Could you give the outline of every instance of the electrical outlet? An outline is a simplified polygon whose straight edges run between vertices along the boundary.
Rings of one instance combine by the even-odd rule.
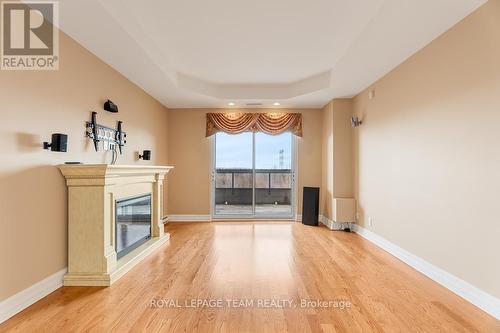
[[[374,219],[373,217],[369,217],[368,221],[368,225],[371,227],[373,227],[374,223]]]

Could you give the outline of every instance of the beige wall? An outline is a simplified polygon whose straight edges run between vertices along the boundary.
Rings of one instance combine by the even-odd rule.
[[[169,174],[168,184],[169,188],[168,205],[168,214],[177,214],[201,215],[210,213],[210,203],[209,199],[210,191],[210,161],[211,153],[210,140],[205,137],[205,112],[202,110],[197,110],[179,109],[181,110],[170,109],[169,112],[168,138],[169,162],[174,168]]]
[[[333,111],[333,122],[334,144],[334,198],[352,198],[354,194],[353,183],[353,151],[352,147],[353,143],[353,129],[351,125],[351,118],[353,114],[353,103],[351,99],[336,99],[332,101]]]
[[[353,131],[351,126],[350,119],[353,113],[353,103],[351,99],[335,99],[326,105],[322,110],[322,161],[321,165],[322,177],[321,199],[320,210],[321,214],[332,220],[334,206],[333,205],[333,198],[352,198],[354,194],[353,183]]]
[[[64,179],[55,165],[70,161],[79,161],[87,163],[109,163],[111,158],[110,154],[94,152],[92,143],[84,137],[85,130],[84,123],[89,119],[91,110],[98,111],[98,122],[114,128],[117,120],[122,120],[128,135],[128,141],[124,154],[118,160],[118,164],[167,164],[167,111],[162,105],[65,35],[60,34],[60,71],[0,71],[0,141],[2,145],[0,172],[0,301],[67,266],[67,227],[66,188]],[[68,153],[57,153],[42,150],[42,141],[50,141],[50,134],[60,132],[69,134]],[[103,103],[108,97],[119,105],[119,114],[111,114],[102,110]],[[151,162],[136,161],[135,152],[143,149],[152,149],[153,158]]]
[[[495,296],[500,298],[500,219],[497,211],[500,195],[500,1],[492,0],[373,85],[377,97],[369,101],[366,90],[355,98],[355,112],[363,118],[364,124],[355,130],[356,190],[359,200],[360,224],[403,248]],[[368,227],[368,217],[374,217],[374,227]]]
[[[169,126],[168,130],[169,136],[169,163],[176,168],[169,175],[169,196],[168,200],[169,214],[174,215],[205,215],[210,214],[210,189],[211,151],[212,139],[205,138],[206,112],[223,112],[227,110],[197,109],[171,109],[169,113]],[[297,179],[299,189],[297,207],[300,214],[302,203],[302,186],[320,186],[321,180],[321,110],[281,110],[291,112],[301,112],[303,116],[303,138],[298,138],[298,172]],[[247,109],[236,111],[251,112],[261,112],[276,111],[276,109],[270,110]]]

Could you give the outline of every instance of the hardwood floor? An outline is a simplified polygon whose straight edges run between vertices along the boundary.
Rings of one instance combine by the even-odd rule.
[[[154,332],[158,331],[169,332],[500,332],[500,322],[424,276],[355,234],[331,231],[323,227],[307,227],[297,223],[171,223],[166,228],[172,235],[170,242],[148,258],[110,288],[68,287],[61,288],[1,325],[0,332]],[[210,307],[202,304],[198,307],[176,307],[168,300],[178,300],[179,305],[186,306],[192,300],[222,302],[221,307]],[[329,308],[301,307],[302,300],[319,300],[332,301]],[[225,300],[254,302],[252,307],[236,307],[239,303],[228,305]],[[274,300],[282,300],[282,304],[270,304]]]

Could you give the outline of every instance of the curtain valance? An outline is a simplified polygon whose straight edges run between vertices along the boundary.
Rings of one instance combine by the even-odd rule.
[[[207,113],[206,126],[206,136],[208,137],[218,132],[225,132],[231,134],[236,134],[249,131],[254,132],[262,132],[267,134],[276,135],[288,131],[292,132],[296,136],[302,137],[302,115],[299,113],[281,113],[277,112],[275,113]]]

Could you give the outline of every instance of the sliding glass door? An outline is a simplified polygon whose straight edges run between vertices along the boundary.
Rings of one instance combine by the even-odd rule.
[[[215,138],[214,149],[214,167],[212,176],[213,200],[213,215],[217,218],[289,218],[293,216],[294,188],[294,176],[293,163],[294,141],[291,133],[285,133],[273,136],[262,133],[244,133],[233,135],[218,133]]]
[[[215,140],[215,166],[214,175],[212,181],[215,186],[215,191],[213,197],[215,201],[214,210],[214,215],[226,216],[252,216],[254,211],[253,206],[253,145],[254,139],[252,133],[243,133],[236,135],[231,135],[224,133],[217,133]]]
[[[273,136],[262,133],[255,133],[255,214],[266,216],[292,216],[292,193],[293,189],[292,160],[292,137],[291,133],[284,133],[280,135]]]

